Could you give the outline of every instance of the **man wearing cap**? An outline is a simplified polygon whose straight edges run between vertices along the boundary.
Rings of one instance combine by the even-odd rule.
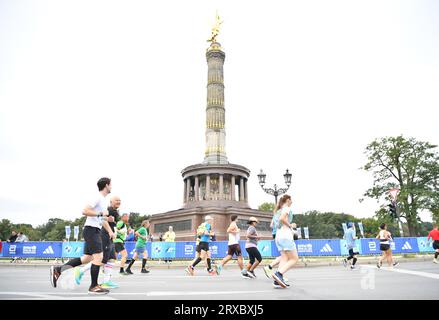
[[[349,260],[353,259],[352,264],[350,267],[351,269],[355,269],[355,265],[357,261],[357,258],[358,252],[356,252],[355,240],[357,239],[354,228],[354,224],[351,222],[348,223],[348,229],[345,234],[345,238],[347,246],[347,248],[349,251],[349,257],[344,259],[343,258],[343,263],[346,268]]]
[[[209,249],[209,243],[211,238],[214,234],[212,228],[213,218],[208,215],[205,218],[205,222],[200,225],[197,229],[197,235],[200,236],[199,249],[200,247],[200,256],[195,260],[193,264],[186,269],[186,272],[191,275],[194,275],[194,269],[197,264],[203,260],[207,260],[208,267],[208,271],[210,275],[215,275],[215,273],[211,266],[211,261],[208,257]]]

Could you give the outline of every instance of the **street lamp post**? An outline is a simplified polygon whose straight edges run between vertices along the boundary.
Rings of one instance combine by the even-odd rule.
[[[274,188],[264,188],[266,176],[266,175],[261,168],[261,172],[258,175],[259,184],[264,191],[265,192],[274,196],[275,198],[275,205],[277,205],[277,199],[279,195],[282,195],[286,193],[289,188],[291,184],[291,181],[292,175],[287,168],[285,173],[284,176],[285,182],[287,186],[287,188],[278,188],[276,183],[275,185],[274,183]]]

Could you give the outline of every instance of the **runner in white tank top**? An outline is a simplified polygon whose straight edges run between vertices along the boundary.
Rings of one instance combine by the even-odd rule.
[[[236,256],[238,261],[238,265],[241,271],[243,277],[247,277],[247,272],[244,266],[241,248],[239,243],[240,239],[240,230],[237,225],[237,221],[238,215],[231,215],[231,222],[227,230],[229,236],[228,247],[228,253],[226,257],[221,261],[219,265],[216,265],[216,274],[220,275],[224,265],[233,258],[234,254]]]

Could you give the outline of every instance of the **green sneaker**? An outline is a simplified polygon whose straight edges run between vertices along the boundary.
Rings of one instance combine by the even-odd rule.
[[[79,267],[75,267],[74,270],[75,281],[77,285],[80,285],[81,280],[84,274],[85,273],[81,272],[81,268],[78,266]]]
[[[110,280],[106,282],[102,284],[101,283],[101,287],[105,289],[114,289],[119,288],[119,285]]]
[[[220,275],[221,272],[223,268],[224,267],[220,264],[215,266],[216,268],[217,275]]]

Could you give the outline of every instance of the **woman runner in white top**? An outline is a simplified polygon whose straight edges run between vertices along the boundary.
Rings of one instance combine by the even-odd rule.
[[[283,276],[284,274],[296,264],[298,260],[298,256],[296,246],[294,242],[294,237],[291,224],[289,220],[290,212],[291,211],[290,207],[292,203],[291,196],[287,195],[283,195],[281,203],[283,203],[282,206],[277,229],[275,242],[278,249],[281,254],[281,258],[278,270],[277,272],[273,274],[273,278],[275,281],[274,285],[284,288],[288,286]]]
[[[378,268],[381,268],[383,259],[386,259],[388,263],[389,267],[395,266],[399,263],[393,260],[391,247],[390,245],[390,241],[392,241],[391,233],[387,230],[387,225],[384,223],[380,225],[380,231],[376,238],[380,240],[380,249],[383,253],[378,262],[377,265]]]

